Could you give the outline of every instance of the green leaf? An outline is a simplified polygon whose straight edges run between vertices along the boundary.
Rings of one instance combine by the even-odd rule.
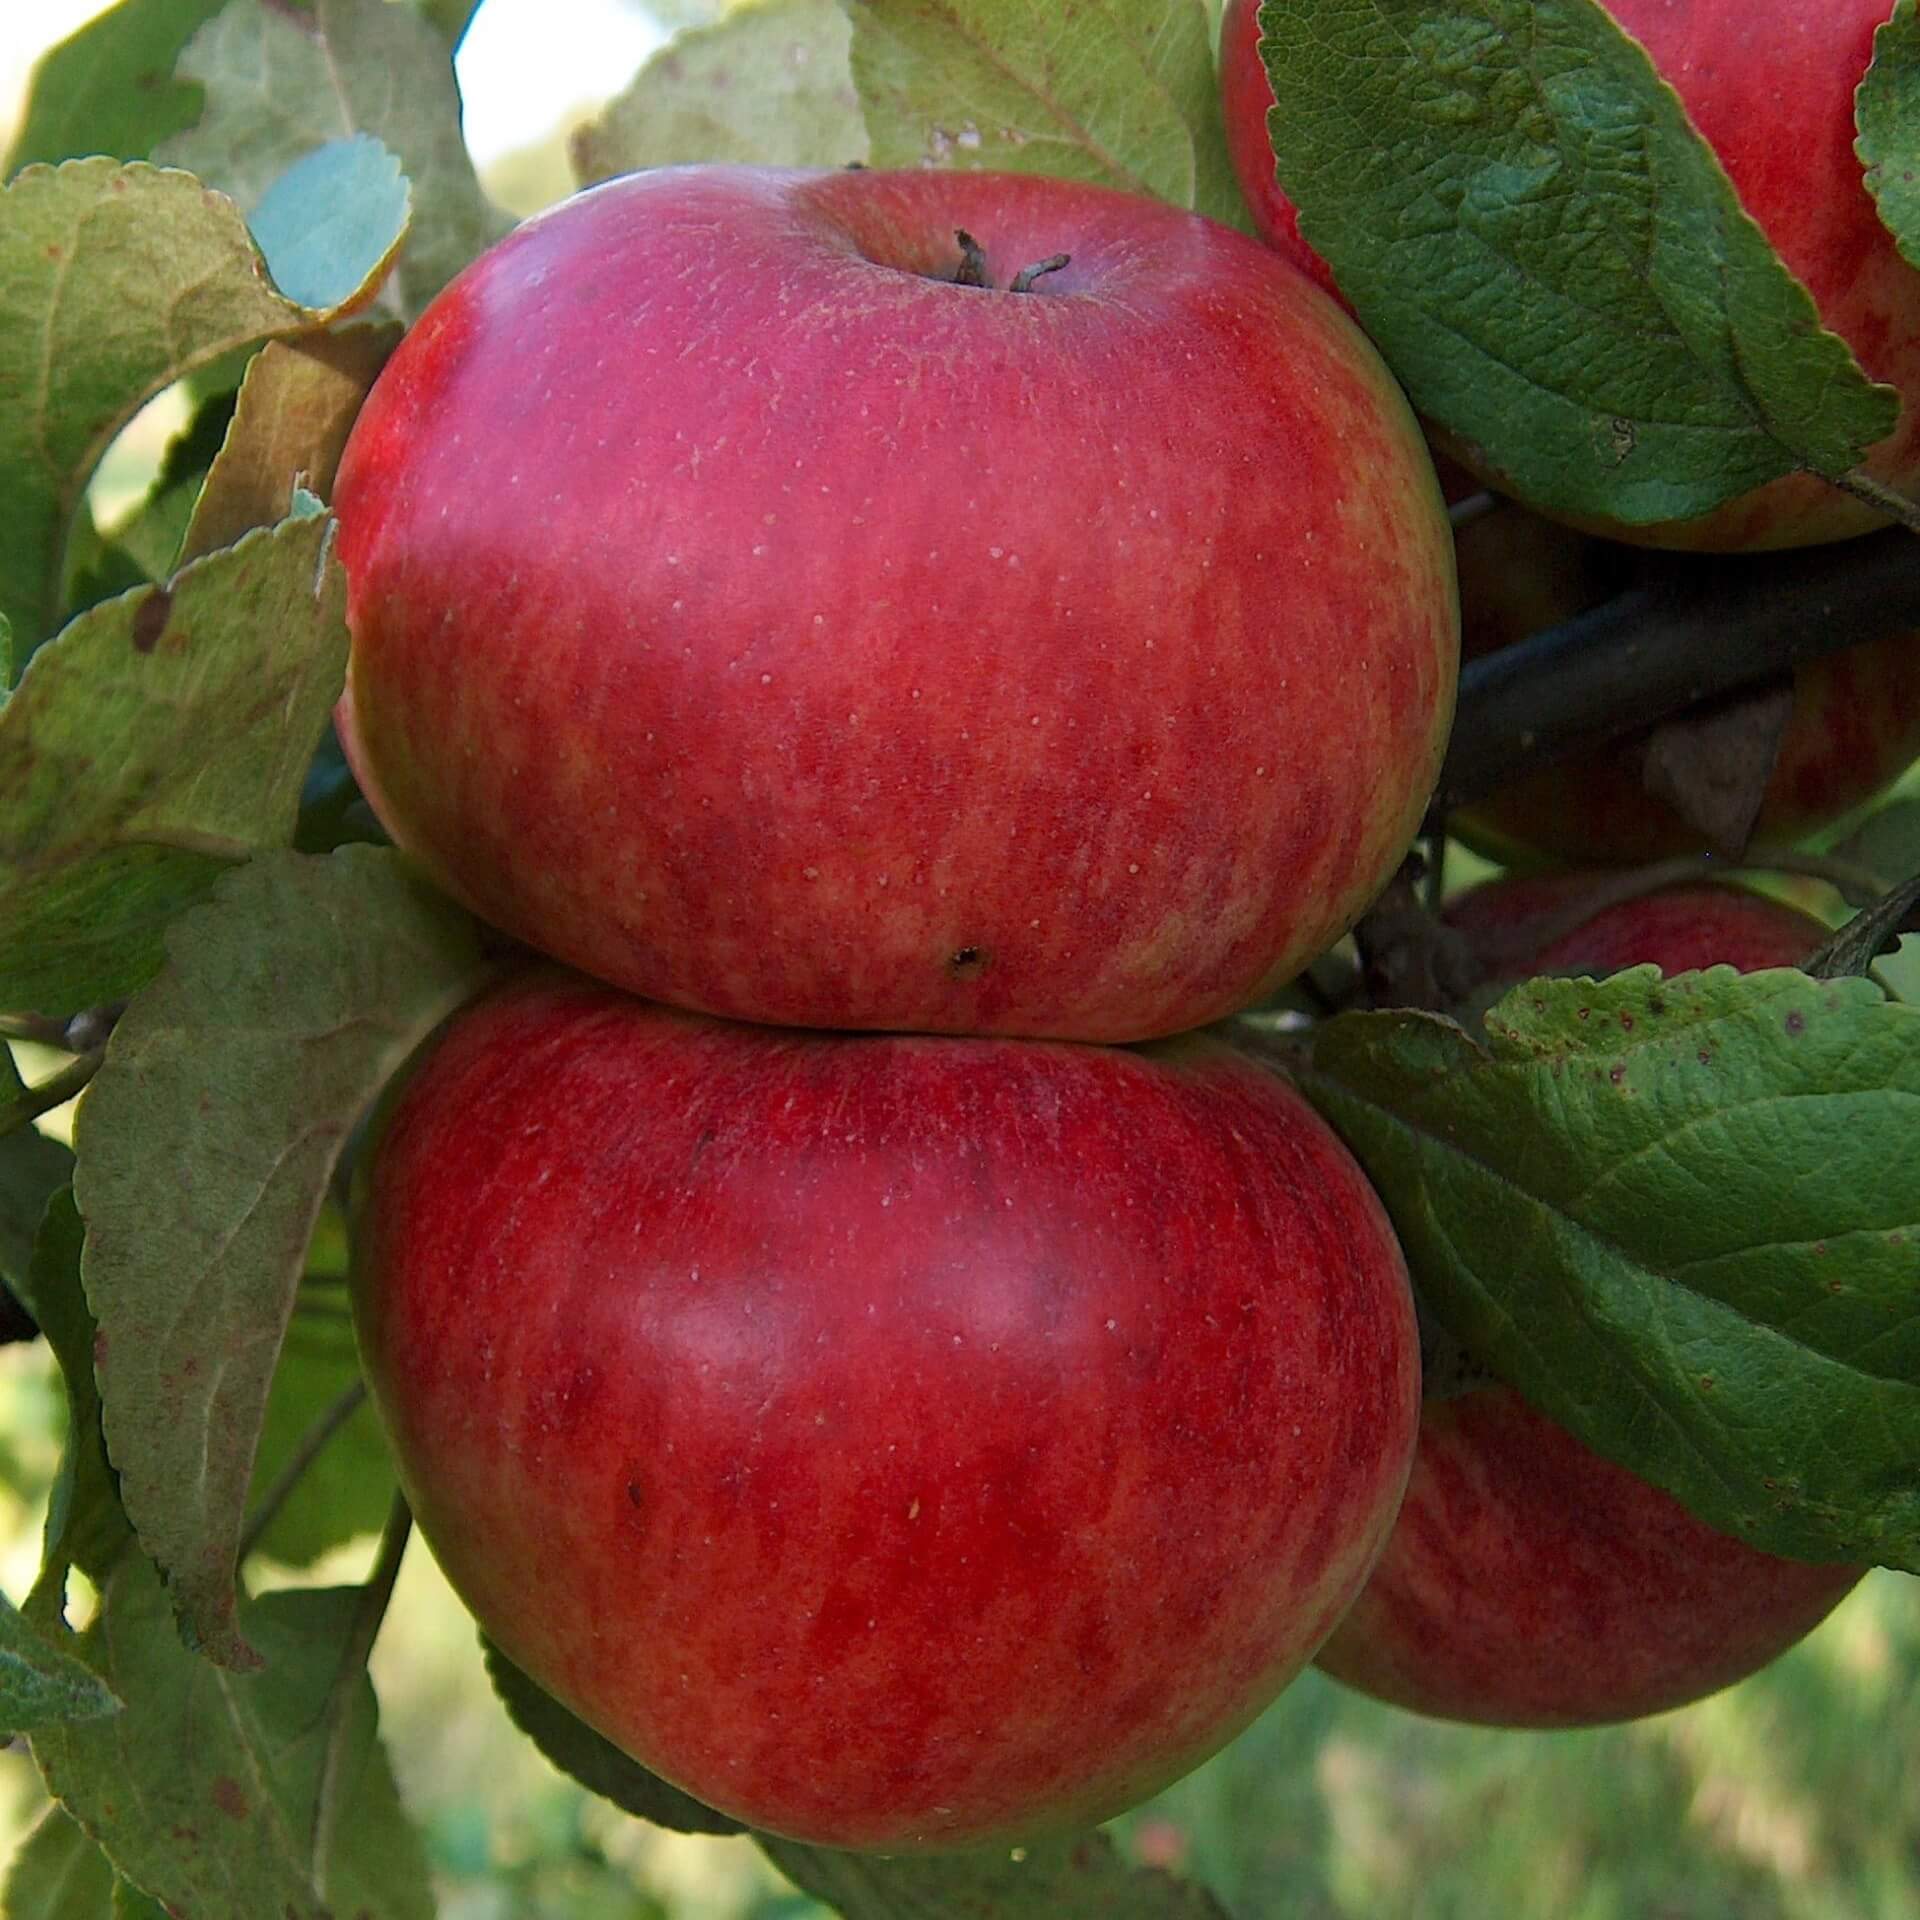
[[[1834,849],[1835,854],[1878,875],[1883,886],[1888,886],[1909,875],[1920,872],[1920,796],[1896,797],[1859,824]]]
[[[1876,30],[1873,61],[1856,96],[1857,152],[1866,169],[1865,183],[1903,258],[1920,266],[1920,11],[1913,0],[1899,0],[1891,16]]]
[[[887,1859],[762,1837],[760,1844],[777,1866],[804,1891],[829,1904],[847,1920],[1228,1920],[1223,1909],[1204,1887],[1175,1880],[1160,1870],[1127,1865],[1105,1833],[1094,1833],[1075,1839],[1011,1850]]]
[[[363,1399],[307,1466],[290,1498],[278,1511],[259,1542],[262,1551],[285,1564],[305,1567],[333,1548],[358,1536],[378,1532],[387,1518],[396,1484],[392,1460],[373,1407]],[[343,1286],[304,1284],[286,1334],[268,1397],[248,1505],[250,1513],[304,1441],[331,1416],[360,1379],[360,1368]]]
[[[514,1724],[556,1768],[627,1813],[678,1832],[730,1836],[747,1830],[740,1822],[701,1803],[655,1775],[586,1725],[483,1638],[486,1672]]]
[[[31,1306],[29,1271],[34,1243],[49,1201],[71,1178],[72,1154],[64,1144],[28,1127],[0,1138],[0,1281]],[[9,1063],[0,1067],[0,1084],[11,1075]]]
[[[12,1920],[109,1920],[116,1875],[107,1857],[73,1817],[55,1803],[47,1811],[18,1851],[6,1879],[0,1909]]]
[[[1421,412],[1471,443],[1533,503],[1556,511],[1645,523],[1691,517],[1797,467],[1840,476],[1895,425],[1897,396],[1866,381],[1843,340],[1821,328],[1810,294],[1784,268],[1646,55],[1593,0],[1329,0],[1307,7],[1267,3],[1261,44],[1278,102],[1270,123],[1282,183],[1301,209],[1301,224]]]
[[[415,316],[452,276],[511,224],[482,195],[460,131],[460,110],[447,39],[416,12],[380,0],[318,0],[310,15],[258,0],[235,0],[195,36],[178,69],[205,87],[207,106],[196,128],[166,143],[161,156],[225,191],[249,211],[259,208],[275,179],[314,149],[356,134],[371,134],[398,156],[412,189],[413,224],[394,276],[402,312]]]
[[[361,134],[327,143],[300,157],[275,180],[254,208],[249,225],[277,284],[288,296],[312,307],[340,307],[361,288],[383,281],[404,239],[410,221],[410,191],[397,157],[371,136]]]
[[[362,1596],[357,1588],[276,1593],[248,1605],[245,1629],[268,1657],[264,1672],[248,1678],[223,1672],[183,1649],[175,1633],[166,1594],[144,1558],[130,1554],[105,1585],[99,1617],[78,1642],[90,1664],[127,1704],[112,1719],[39,1733],[33,1748],[49,1786],[101,1842],[120,1871],[174,1913],[288,1920],[430,1920],[433,1904],[421,1846],[405,1818],[376,1729],[377,1706],[363,1673],[354,1682],[337,1726],[327,1711]],[[322,1807],[323,1783],[331,1773],[335,1803]]]
[[[32,162],[50,163],[84,155],[104,154],[126,160],[145,159],[160,141],[192,125],[202,108],[199,88],[172,77],[176,59],[195,31],[218,11],[224,0],[121,0],[46,53],[35,68],[23,119],[0,174],[7,178]]]
[[[398,338],[397,326],[368,324],[266,345],[251,361],[242,382],[229,428],[206,474],[182,538],[181,557],[190,560],[235,543],[251,528],[272,523],[285,513],[295,483],[324,497],[330,495],[338,461],[355,418],[373,381]]]
[[[9,932],[0,952],[0,1006],[60,1013],[119,997],[152,977],[165,924],[236,859],[291,839],[306,770],[345,678],[344,576],[330,557],[331,522],[311,516],[288,520],[181,571],[169,589],[151,586],[91,610],[36,655],[0,718],[0,920]]]
[[[29,1731],[58,1724],[99,1718],[117,1711],[120,1703],[97,1675],[79,1661],[55,1647],[0,1594],[0,1734]]]
[[[1542,979],[1513,990],[1488,1015],[1484,1050],[1447,1019],[1405,1011],[1342,1015],[1318,1030],[1296,1077],[1361,1159],[1393,1218],[1425,1302],[1470,1350],[1588,1445],[1670,1492],[1706,1521],[1764,1550],[1797,1558],[1920,1567],[1920,1161],[1911,1148],[1920,1111],[1920,1009],[1889,1002],[1865,979],[1817,983],[1790,969],[1741,976],[1724,967],[1665,980],[1643,967],[1603,982]]]
[[[89,477],[110,442],[144,402],[180,376],[235,349],[268,338],[310,330],[333,316],[287,300],[271,287],[260,255],[235,207],[184,174],[101,159],[30,168],[0,194],[0,611],[29,650],[58,624],[66,575],[65,551]]]
[[[119,1710],[119,1702],[97,1674],[51,1644],[18,1613],[9,1598],[0,1593],[0,1734],[22,1734],[73,1720],[96,1720]]]
[[[172,1920],[166,1910],[155,1900],[141,1892],[125,1879],[116,1879],[112,1900],[112,1920]]]
[[[851,63],[877,166],[935,165],[1043,173],[1150,195],[1244,228],[1248,217],[1227,156],[1213,59],[1211,22],[1203,0],[1086,0],[1072,7],[1034,5],[1031,0],[843,0],[853,28]]]
[[[473,923],[386,850],[348,847],[322,860],[289,853],[262,856],[226,878],[168,932],[166,969],[122,1017],[76,1119],[77,1195],[87,1228],[84,1283],[101,1331],[98,1364],[109,1449],[121,1471],[122,1496],[145,1550],[163,1568],[189,1638],[222,1664],[247,1666],[253,1657],[236,1627],[234,1568],[267,1395],[320,1207],[350,1129],[411,1049],[478,984],[486,970]]]
[[[569,149],[576,177],[584,186],[636,169],[690,161],[720,161],[775,166],[833,166],[867,158],[867,135],[849,65],[850,27],[838,0],[750,0],[713,25],[686,31],[647,61],[624,92],[570,138]]]
[[[49,1205],[34,1252],[30,1278],[31,1302],[62,1373],[68,1409],[67,1432],[46,1518],[42,1571],[26,1603],[25,1613],[40,1626],[63,1623],[68,1567],[77,1566],[97,1583],[104,1580],[131,1536],[105,1446],[95,1368],[97,1330],[81,1287],[82,1229],[71,1191],[61,1191]]]

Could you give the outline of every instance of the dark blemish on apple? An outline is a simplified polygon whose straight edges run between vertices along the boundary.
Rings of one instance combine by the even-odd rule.
[[[151,654],[165,630],[170,615],[172,596],[165,588],[157,588],[142,601],[134,613],[131,636],[134,649],[141,654]]]
[[[1583,1022],[1589,1020],[1591,1009],[1583,1006],[1577,1010],[1577,1018]]]
[[[1623,1063],[1617,1063],[1611,1068],[1608,1076],[1612,1084],[1616,1086],[1623,1084],[1626,1077],[1626,1069]]]
[[[1619,1018],[1622,1031],[1632,1032],[1636,1024],[1630,1012],[1622,1009]]]
[[[990,954],[980,947],[968,945],[958,948],[950,956],[947,963],[950,973],[957,979],[972,979],[984,972],[990,961]]]
[[[1806,1022],[1804,1014],[1796,1009],[1786,1015],[1784,1024],[1785,1030],[1789,1036],[1797,1036],[1805,1030]]]
[[[1711,1050],[1703,1048],[1698,1053],[1697,1058],[1700,1065],[1705,1066],[1711,1065]]]
[[[1650,996],[1647,1005],[1647,1011],[1650,1017],[1657,1018],[1661,1017],[1665,1011],[1665,1002],[1660,996]]]
[[[644,1504],[644,1492],[639,1482],[635,1480],[628,1480],[625,1490],[626,1497],[630,1505],[637,1510],[642,1508]]]
[[[1711,1375],[1701,1375],[1698,1380],[1698,1386],[1704,1392],[1712,1392],[1716,1385],[1715,1378]]]

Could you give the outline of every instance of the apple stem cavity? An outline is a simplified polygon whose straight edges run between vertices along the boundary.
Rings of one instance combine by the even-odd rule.
[[[992,290],[993,283],[988,269],[985,251],[977,240],[965,229],[956,229],[954,236],[961,250],[960,264],[951,278],[954,285]],[[1072,256],[1062,251],[1022,268],[1016,273],[1007,290],[1017,294],[1031,291],[1036,281],[1069,265]]]

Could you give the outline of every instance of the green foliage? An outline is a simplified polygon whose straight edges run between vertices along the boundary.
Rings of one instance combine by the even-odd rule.
[[[96,158],[27,171],[0,193],[0,425],[0,612],[30,648],[59,624],[67,539],[87,480],[110,440],[148,398],[193,369],[243,345],[320,326],[333,312],[302,307],[272,289],[257,248],[235,210],[183,174]],[[341,304],[364,296],[356,285]]]
[[[303,1280],[274,1371],[259,1439],[247,1510],[252,1514],[311,1437],[325,1434],[325,1443],[310,1461],[260,1537],[260,1551],[285,1564],[303,1567],[355,1537],[377,1531],[385,1521],[396,1488],[391,1457],[373,1409],[363,1395],[336,1427],[333,1422],[343,1404],[362,1387],[358,1358],[342,1285],[309,1274]]]
[[[104,1580],[126,1547],[131,1532],[120,1499],[117,1476],[106,1454],[95,1362],[98,1330],[81,1287],[82,1228],[70,1189],[61,1191],[49,1205],[33,1254],[28,1297],[62,1374],[68,1409],[66,1436],[48,1506],[41,1571],[25,1611],[39,1625],[64,1622],[69,1567],[77,1567],[96,1582]]]
[[[838,165],[867,158],[867,137],[849,67],[850,29],[838,0],[753,0],[714,25],[687,31],[650,60],[599,117],[576,132],[570,144],[575,176],[587,185],[638,168],[698,159],[781,166]]]
[[[1857,98],[1858,152],[1866,167],[1865,182],[1904,258],[1920,265],[1920,116],[1915,109],[1916,90],[1920,88],[1920,13],[1915,0],[1899,0],[1890,17],[1876,32],[1874,58]]]
[[[0,1732],[14,1733],[62,1723],[100,1718],[117,1710],[120,1703],[95,1674],[70,1655],[52,1645],[0,1595]]]
[[[1895,425],[1895,396],[1870,384],[1740,205],[1724,172],[1642,52],[1594,0],[1331,0],[1310,7],[1268,3],[1262,9],[1262,49],[1278,102],[1270,121],[1280,180],[1301,208],[1301,233],[1318,249],[1421,412],[1471,443],[1532,502],[1555,510],[1645,524],[1693,516],[1797,467],[1839,477]]]
[[[16,1855],[4,1885],[4,1910],[12,1920],[109,1920],[116,1876],[105,1854],[70,1815],[57,1805],[50,1808]]]
[[[853,25],[852,70],[865,111],[874,165],[932,165],[1041,173],[1142,192],[1244,227],[1247,216],[1227,155],[1212,53],[1212,22],[1202,0],[1089,0],[1072,7],[1037,6],[1017,0],[844,0]]]
[[[200,25],[217,13],[226,0],[122,0],[45,54],[36,72],[27,110],[0,173],[8,179],[28,164],[99,154],[130,160],[148,158],[156,145],[193,124],[203,104],[198,87],[174,74],[179,54]]]
[[[90,610],[37,655],[0,716],[0,782],[13,798],[0,827],[0,910],[13,936],[0,954],[0,1004],[66,1014],[136,989],[156,970],[163,927],[237,858],[291,840],[304,774],[345,674],[344,579],[330,559],[331,523],[309,510],[181,571],[170,586],[139,590]]]
[[[768,1839],[762,1843],[771,1858],[799,1887],[823,1899],[848,1920],[1203,1920],[1226,1920],[1222,1909],[1204,1888],[1125,1863],[1106,1835],[1094,1835],[1006,1852],[886,1859]]]
[[[543,1690],[488,1641],[484,1643],[487,1674],[514,1723],[557,1768],[628,1813],[678,1832],[724,1835],[746,1831],[740,1823],[692,1798],[641,1766],[594,1731]]]
[[[1907,1149],[1920,1096],[1920,1009],[1890,1002],[1866,980],[1816,983],[1789,969],[1740,977],[1726,967],[1664,980],[1647,967],[1604,982],[1540,980],[1514,990],[1487,1014],[1484,1050],[1450,1021],[1404,1010],[1344,1015],[1319,1029],[1305,1053],[1300,1083],[1354,1147],[1386,1202],[1424,1299],[1467,1348],[1596,1450],[1671,1491],[1703,1519],[1766,1550],[1806,1559],[1920,1565],[1920,1165]]]
[[[206,107],[194,128],[164,143],[157,156],[230,195],[255,218],[277,179],[320,147],[356,134],[371,135],[397,156],[412,190],[413,227],[394,279],[401,312],[415,316],[454,273],[510,224],[482,196],[460,133],[459,106],[446,37],[417,13],[383,0],[317,0],[310,16],[259,0],[233,0],[193,38],[179,67],[205,90]]]
[[[78,1121],[76,1192],[87,1229],[84,1284],[101,1332],[99,1365],[109,1447],[121,1467],[122,1495],[143,1547],[163,1569],[189,1637],[222,1664],[250,1668],[257,1658],[237,1628],[234,1567],[268,1390],[320,1208],[351,1128],[397,1066],[485,974],[472,923],[386,851],[350,847],[330,856],[264,855],[233,874],[169,933],[167,968],[123,1017]]]
[[[271,1595],[248,1605],[244,1630],[266,1656],[262,1671],[249,1678],[221,1672],[180,1645],[166,1594],[143,1556],[128,1554],[107,1581],[100,1618],[75,1643],[82,1657],[126,1702],[124,1711],[104,1720],[40,1732],[33,1750],[50,1787],[106,1849],[121,1872],[176,1913],[324,1920],[343,1911],[376,1920],[428,1920],[434,1910],[423,1857],[377,1742],[375,1697],[363,1671],[347,1667],[345,1688],[338,1684],[362,1599],[358,1589],[317,1589]]]

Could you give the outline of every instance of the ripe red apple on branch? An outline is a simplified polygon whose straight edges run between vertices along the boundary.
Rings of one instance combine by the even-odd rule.
[[[404,340],[360,417],[336,487],[354,647],[340,731],[384,824],[471,908],[543,950],[650,997],[765,1022],[1123,1040],[1187,1029],[1247,1004],[1340,936],[1399,861],[1433,785],[1450,715],[1458,643],[1450,540],[1419,429],[1377,355],[1331,302],[1257,243],[1161,203],[1025,176],[679,168],[622,178],[527,223],[460,276]]]
[[[875,1850],[953,1847],[1087,1825],[1134,1803],[1226,1742],[1304,1663],[1358,1591],[1400,1500],[1418,1413],[1418,1355],[1404,1265],[1377,1199],[1343,1146],[1292,1089],[1206,1038],[1135,1052],[1040,1042],[811,1034],[740,1026],[664,1009],[552,970],[517,983],[450,1023],[390,1104],[363,1173],[352,1276],[360,1347],[409,1500],[454,1585],[507,1655],[611,1740],[700,1799],[777,1834]]]
[[[1823,325],[1846,340],[1869,376],[1897,388],[1904,402],[1898,425],[1863,463],[1872,478],[1910,494],[1920,489],[1920,273],[1901,257],[1865,186],[1856,142],[1854,95],[1872,60],[1874,32],[1893,11],[1889,0],[1605,0],[1606,11],[1642,46],[1723,166],[1743,206],[1812,295]],[[1606,532],[1650,544],[1723,552],[1798,545],[1859,533],[1878,522],[1870,509],[1813,475],[1784,476],[1694,519],[1657,526],[1609,525]],[[1258,53],[1260,0],[1227,0],[1221,35],[1221,87],[1229,146],[1256,225],[1269,242],[1331,286],[1332,272],[1299,235],[1297,210],[1276,181],[1266,122],[1274,98]]]
[[[1329,1674],[1393,1704],[1440,1717],[1507,1726],[1574,1726],[1633,1718],[1685,1703],[1750,1675],[1805,1636],[1860,1579],[1862,1568],[1795,1562],[1760,1552],[1696,1520],[1677,1500],[1591,1450],[1503,1385],[1428,1402],[1407,1495],[1374,1575],[1316,1661]],[[1462,897],[1447,914],[1497,977],[1517,981],[1541,972],[1604,976],[1648,962],[1671,974],[1722,963],[1747,971],[1798,964],[1828,933],[1820,922],[1755,894],[1711,885],[1677,888],[1600,907],[1591,875],[1497,880]]]

